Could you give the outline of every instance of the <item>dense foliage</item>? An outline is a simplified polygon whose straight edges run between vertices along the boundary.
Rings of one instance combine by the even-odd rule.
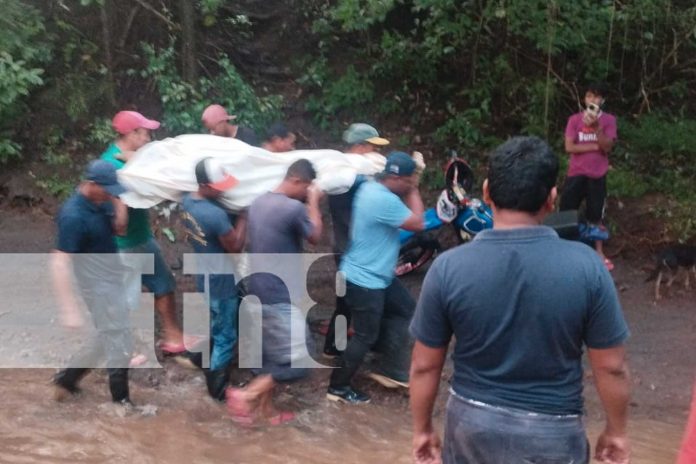
[[[585,84],[593,79],[607,82],[610,92],[606,110],[618,115],[621,142],[612,156],[611,192],[622,197],[659,191],[689,205],[694,205],[696,122],[696,6],[691,0],[274,0],[4,0],[0,32],[0,163],[20,163],[39,159],[70,172],[75,155],[95,153],[113,136],[107,121],[116,110],[131,107],[163,121],[165,135],[201,131],[199,116],[203,106],[213,101],[222,103],[244,123],[260,130],[279,115],[282,104],[294,108],[293,116],[310,117],[318,127],[338,133],[349,120],[363,119],[400,136],[399,145],[423,144],[442,154],[452,147],[476,163],[490,147],[514,133],[543,135],[560,149],[565,118],[580,107]],[[47,190],[55,194],[64,190],[56,177]]]

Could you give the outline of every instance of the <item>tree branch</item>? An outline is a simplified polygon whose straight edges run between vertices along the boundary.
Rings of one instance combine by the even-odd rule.
[[[170,28],[176,30],[180,29],[180,26],[173,22],[168,18],[152,6],[143,0],[134,0],[141,6],[155,15],[159,19],[166,23]]]

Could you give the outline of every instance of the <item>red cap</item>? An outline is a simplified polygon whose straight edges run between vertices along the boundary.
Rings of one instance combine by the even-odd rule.
[[[138,112],[132,111],[122,111],[117,113],[112,120],[112,126],[116,132],[122,135],[125,135],[137,129],[142,128],[150,130],[155,130],[160,127],[160,123],[157,121],[148,119]]]
[[[195,171],[196,179],[199,185],[206,185],[220,192],[224,192],[233,188],[239,183],[238,179],[228,173],[219,159],[207,157],[201,160],[196,164]]]
[[[212,127],[216,125],[222,121],[226,121],[231,120],[236,118],[236,116],[228,114],[224,107],[218,104],[214,104],[208,106],[204,111],[202,115],[202,121],[206,127]]]

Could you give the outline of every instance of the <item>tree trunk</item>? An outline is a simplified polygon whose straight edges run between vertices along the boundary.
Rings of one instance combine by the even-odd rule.
[[[112,52],[111,34],[108,11],[109,0],[105,0],[101,3],[100,10],[100,17],[102,29],[102,45],[104,52],[105,65],[107,70],[107,86],[106,90],[109,103],[114,109],[116,106],[115,87],[114,76],[114,66]]]
[[[179,11],[181,18],[182,29],[181,36],[181,45],[182,75],[184,80],[188,82],[192,82],[196,80],[198,73],[196,54],[196,11],[195,2],[188,0],[179,0]]]

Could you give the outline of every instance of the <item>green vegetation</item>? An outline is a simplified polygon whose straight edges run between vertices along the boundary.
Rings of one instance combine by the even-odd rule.
[[[579,0],[572,2],[556,0],[299,0],[256,2],[159,0],[4,0],[0,32],[0,164],[5,168],[39,161],[52,171],[39,177],[48,193],[61,194],[60,179],[70,177],[88,157],[97,155],[113,137],[109,121],[116,110],[130,107],[163,121],[162,136],[202,131],[199,119],[203,107],[213,101],[221,103],[243,123],[259,130],[282,116],[281,107],[292,108],[293,116],[305,117],[333,135],[340,134],[348,121],[360,119],[385,129],[402,149],[418,141],[419,148],[443,154],[428,163],[434,167],[444,162],[450,148],[467,158],[477,170],[484,165],[484,153],[513,134],[536,134],[549,140],[562,154],[562,135],[567,116],[579,109],[587,81],[604,80],[610,89],[606,110],[619,116],[620,141],[611,157],[610,194],[623,197],[662,193],[666,210],[657,212],[674,224],[672,231],[683,238],[693,233],[693,222],[696,130],[696,4],[679,0]],[[426,173],[425,186],[438,183],[438,173]]]

